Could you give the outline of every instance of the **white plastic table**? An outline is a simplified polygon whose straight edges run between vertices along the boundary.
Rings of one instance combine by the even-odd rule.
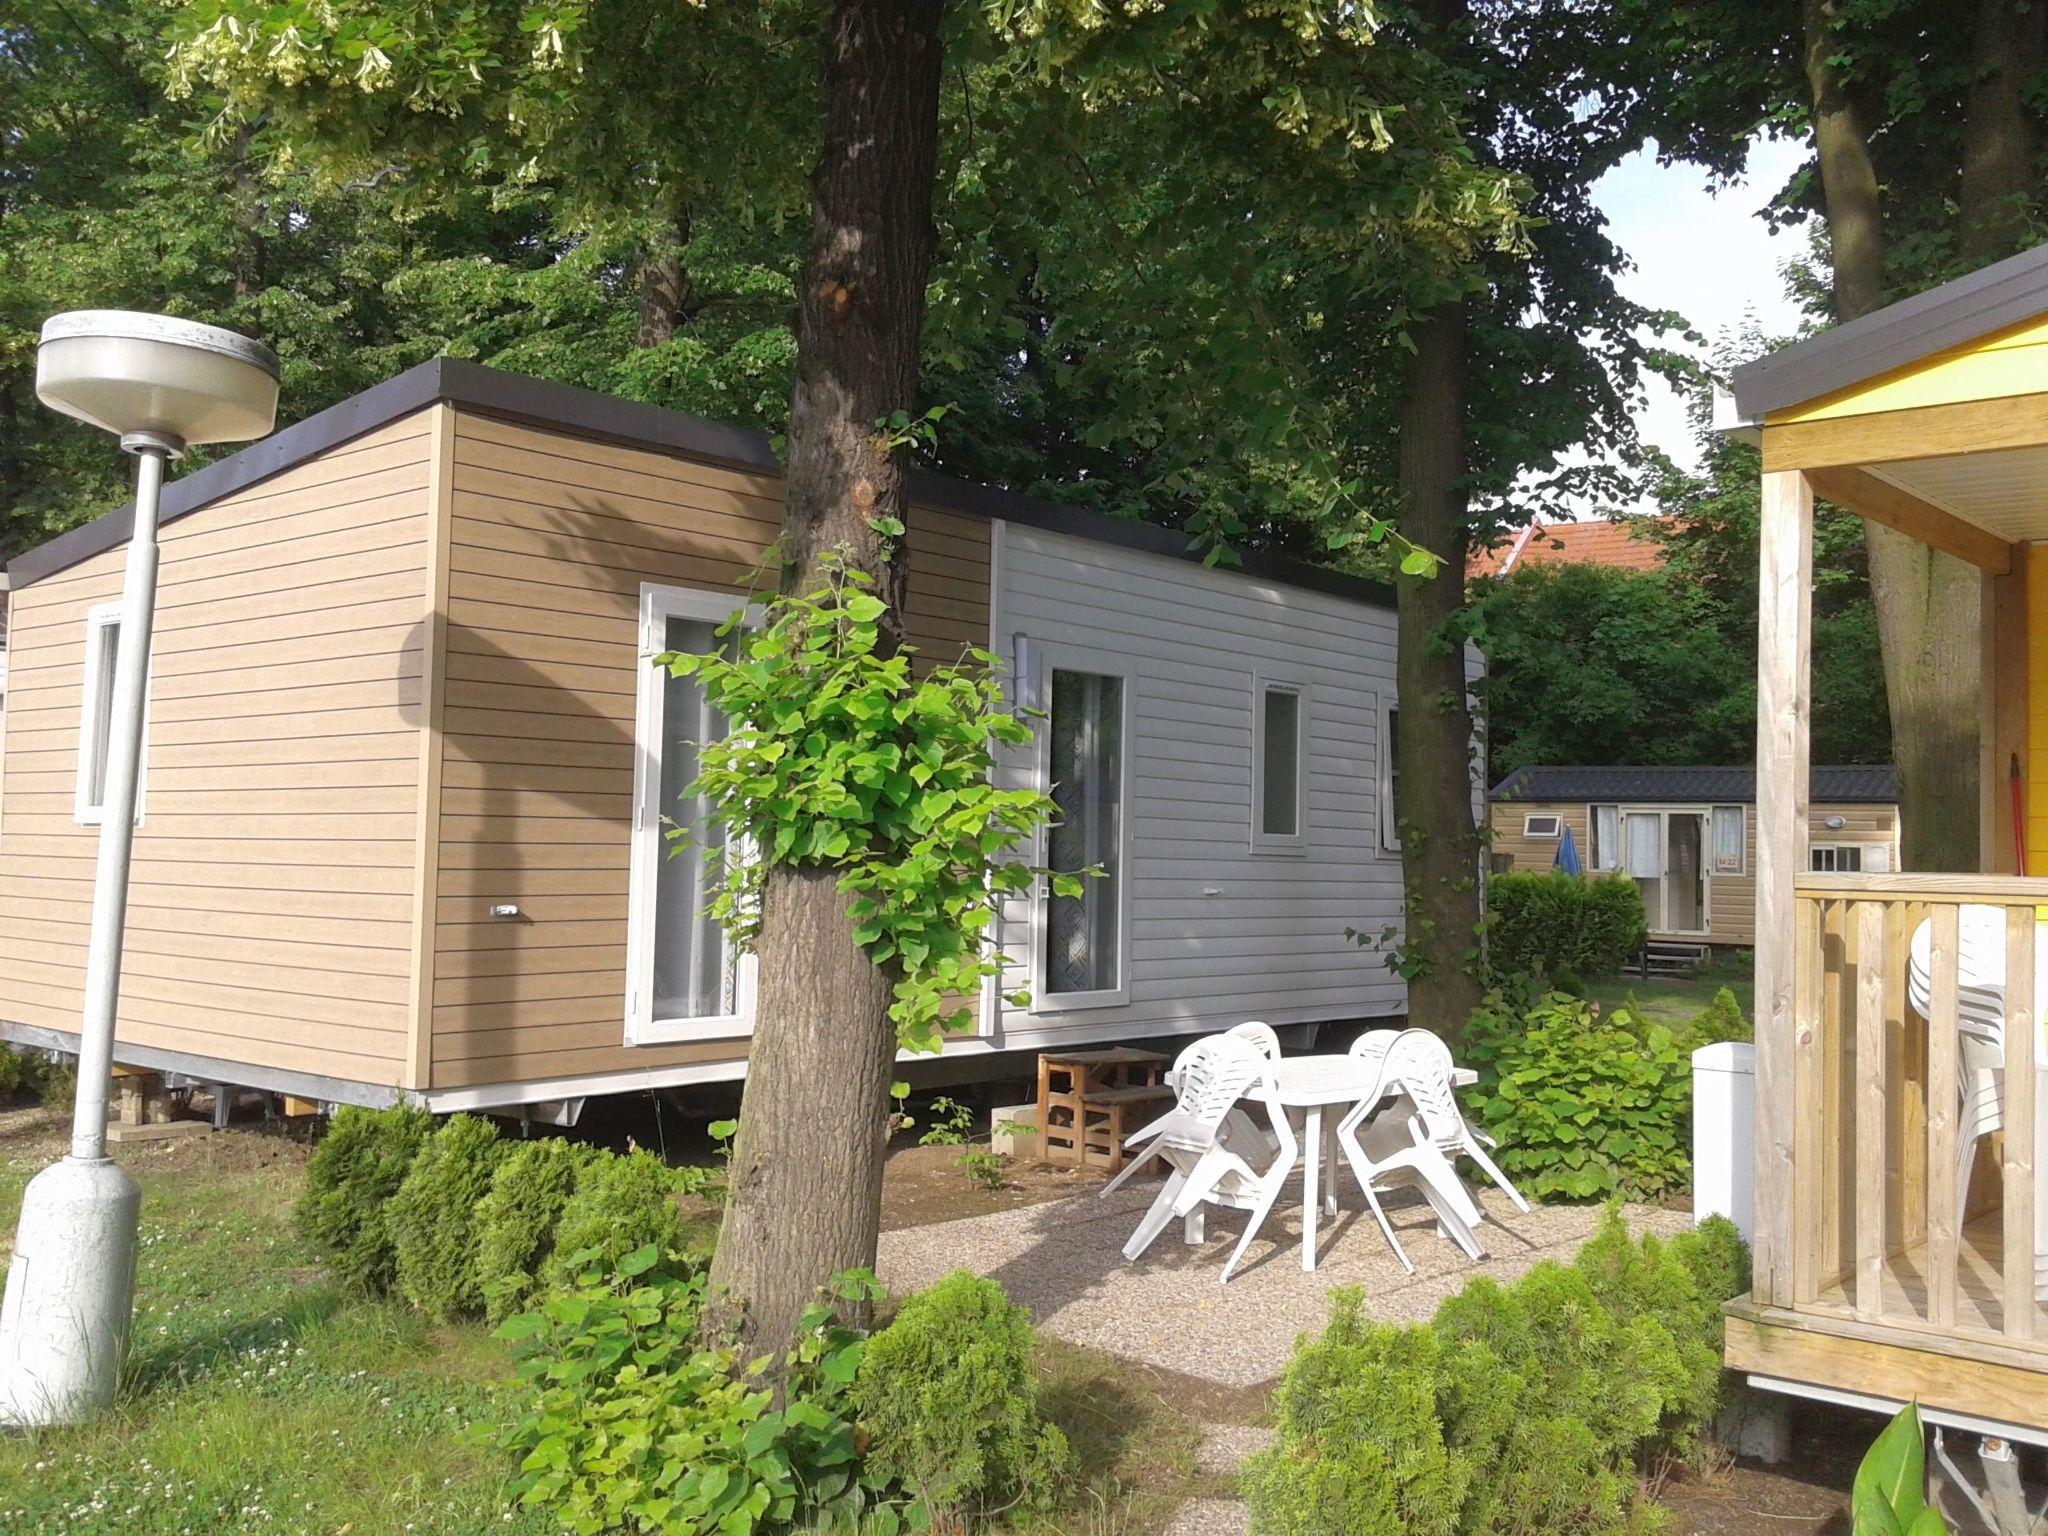
[[[1315,1271],[1323,1168],[1338,1120],[1370,1093],[1378,1080],[1378,1063],[1346,1055],[1313,1055],[1281,1058],[1275,1065],[1277,1096],[1283,1107],[1304,1112],[1305,1126],[1301,1142],[1304,1171],[1303,1186],[1302,1265],[1304,1272]],[[1452,1082],[1459,1087],[1476,1083],[1477,1073],[1467,1068],[1453,1068]],[[1339,1111],[1326,1125],[1325,1110]],[[1395,1085],[1388,1085],[1384,1098],[1398,1091]]]

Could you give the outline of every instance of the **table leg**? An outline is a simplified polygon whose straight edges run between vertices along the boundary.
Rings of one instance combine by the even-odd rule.
[[[1319,1104],[1307,1107],[1303,1142],[1304,1176],[1302,1251],[1302,1270],[1312,1274],[1316,1267],[1317,1226],[1320,1213],[1320,1167],[1323,1145],[1323,1109]]]
[[[1321,1163],[1325,1174],[1324,1183],[1324,1211],[1333,1218],[1338,1215],[1338,1167],[1336,1141],[1337,1115],[1332,1115],[1326,1119],[1321,1158]]]

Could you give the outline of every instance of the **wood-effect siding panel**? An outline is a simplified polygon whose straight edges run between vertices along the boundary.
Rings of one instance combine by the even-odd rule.
[[[417,804],[429,418],[423,411],[168,524],[163,530],[142,821],[136,833],[116,1056],[122,1043],[381,1085],[400,1083],[407,1022],[405,986],[413,944],[411,862]],[[82,992],[97,830],[73,820],[86,610],[119,597],[125,545],[15,593],[11,645],[16,683],[0,767],[0,1019],[75,1033]]]
[[[733,1060],[744,1054],[744,1041],[627,1048],[623,1039],[639,590],[645,581],[743,595],[782,522],[780,479],[461,412],[456,417],[449,568],[432,1008],[431,1085],[436,1091]],[[920,508],[910,518],[909,642],[947,659],[988,639],[988,523]],[[519,922],[492,921],[488,909],[502,902],[521,907]]]

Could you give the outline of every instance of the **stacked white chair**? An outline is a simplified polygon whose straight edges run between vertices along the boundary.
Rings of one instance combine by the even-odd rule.
[[[1421,1030],[1402,1031],[1393,1042],[1356,1043],[1351,1054],[1375,1067],[1373,1089],[1339,1123],[1337,1138],[1377,1222],[1405,1272],[1414,1269],[1380,1202],[1380,1193],[1400,1186],[1418,1189],[1434,1209],[1440,1229],[1476,1261],[1482,1254],[1472,1229],[1481,1216],[1442,1150],[1433,1143],[1418,1111],[1373,1114],[1382,1097],[1397,1091],[1416,1099],[1411,1087],[1432,1098],[1427,1082],[1438,1066],[1420,1045],[1436,1038]]]
[[[1272,1061],[1243,1039],[1215,1036],[1197,1042],[1186,1049],[1174,1064],[1175,1108],[1130,1139],[1145,1138],[1139,1153],[1100,1193],[1106,1196],[1154,1158],[1164,1159],[1169,1169],[1167,1180],[1122,1251],[1127,1262],[1140,1257],[1172,1220],[1184,1220],[1206,1205],[1250,1212],[1244,1231],[1219,1277],[1226,1283],[1277,1198],[1295,1162],[1299,1144],[1278,1099]],[[1261,1163],[1256,1151],[1225,1135],[1226,1120],[1244,1099],[1261,1103],[1270,1126],[1274,1153]]]

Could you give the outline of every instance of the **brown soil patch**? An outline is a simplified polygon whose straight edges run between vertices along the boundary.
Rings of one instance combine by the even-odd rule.
[[[884,1231],[915,1227],[1060,1199],[1098,1188],[1106,1177],[1098,1171],[1053,1166],[1025,1156],[1006,1160],[1002,1186],[991,1192],[970,1180],[958,1162],[964,1148],[953,1146],[907,1146],[891,1150],[885,1166],[882,1217]]]
[[[1658,1492],[1659,1500],[1673,1512],[1673,1536],[1753,1536],[1765,1530],[1791,1536],[1847,1536],[1851,1529],[1849,1494],[1860,1459],[1884,1424],[1877,1416],[1795,1399],[1792,1404],[1790,1457],[1783,1466],[1768,1466],[1744,1460],[1709,1475],[1672,1478]]]
[[[198,1170],[237,1172],[303,1164],[310,1152],[311,1118],[293,1121],[253,1122],[206,1135],[120,1144],[109,1148],[117,1162],[123,1166],[151,1172]],[[0,1159],[37,1164],[57,1161],[69,1149],[70,1113],[33,1105],[0,1110]]]

